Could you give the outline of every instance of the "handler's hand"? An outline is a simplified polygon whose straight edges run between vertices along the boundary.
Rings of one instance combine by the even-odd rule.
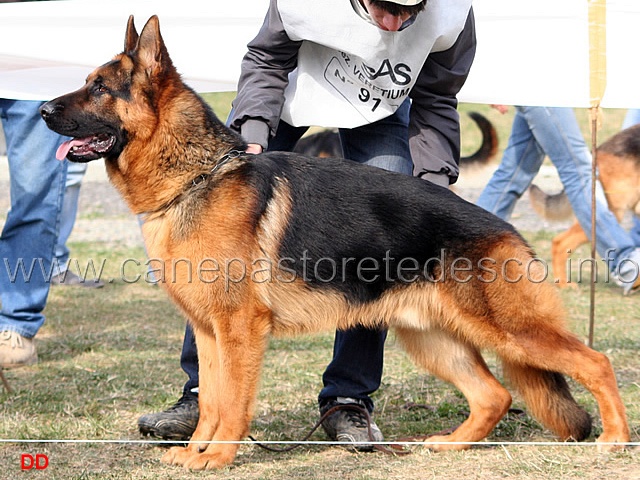
[[[504,114],[508,112],[508,106],[500,104],[491,104],[491,107],[495,109],[502,114]]]
[[[263,152],[263,149],[261,145],[257,144],[249,144],[246,150],[246,153],[255,154],[259,154]]]

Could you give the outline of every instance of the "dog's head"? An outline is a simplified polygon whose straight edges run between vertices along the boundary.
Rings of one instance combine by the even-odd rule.
[[[77,162],[86,162],[100,158],[116,159],[133,139],[149,137],[159,119],[155,115],[160,84],[179,77],[170,59],[159,29],[157,16],[152,16],[138,36],[132,16],[128,20],[123,52],[107,63],[98,68],[87,77],[85,85],[77,91],[59,97],[46,103],[41,107],[40,112],[48,127],[59,134],[73,138],[59,147],[57,157],[61,160],[65,158]]]

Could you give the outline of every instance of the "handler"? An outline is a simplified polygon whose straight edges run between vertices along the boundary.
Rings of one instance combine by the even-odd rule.
[[[460,129],[456,96],[466,79],[475,54],[475,29],[470,0],[319,0],[313,3],[294,0],[271,0],[264,23],[255,39],[249,43],[229,124],[240,132],[249,145],[248,153],[260,153],[264,150],[291,150],[310,125],[339,128],[344,158],[393,171],[417,176],[445,187],[457,180],[460,149]],[[337,404],[358,404],[373,412],[373,402],[369,396],[380,387],[386,331],[360,329],[336,333],[333,359],[323,375],[324,387],[318,396],[321,415]],[[180,400],[168,410],[142,416],[138,422],[141,433],[179,441],[190,438],[198,422],[198,363],[193,331],[187,326],[181,359],[182,367],[189,377]],[[339,410],[324,421],[323,426],[330,439],[354,444],[359,450],[371,450],[364,412]],[[375,441],[383,441],[383,435],[374,423],[372,429]]]

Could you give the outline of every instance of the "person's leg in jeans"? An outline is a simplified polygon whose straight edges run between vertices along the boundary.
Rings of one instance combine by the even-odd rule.
[[[578,125],[573,108],[525,107],[523,112],[537,141],[555,166],[577,219],[587,236],[591,236],[591,168],[592,158]],[[596,249],[603,258],[611,258],[610,269],[617,276],[634,269],[634,265],[623,260],[628,259],[637,264],[640,260],[640,254],[629,234],[618,222],[615,216],[609,209],[600,182],[596,186]]]
[[[60,220],[60,227],[58,239],[55,249],[55,274],[60,274],[67,270],[70,251],[66,243],[73,229],[77,213],[79,196],[82,180],[87,168],[87,163],[79,163],[69,162],[67,166],[67,178],[65,186],[65,191]]]
[[[166,440],[188,440],[196,429],[199,418],[198,393],[199,382],[198,369],[198,358],[194,334],[190,324],[186,326],[180,362],[182,370],[187,374],[188,379],[183,388],[183,393],[180,399],[168,409],[164,411],[142,415],[138,420],[138,427],[142,435],[149,435],[162,438]]]
[[[368,329],[360,327],[336,333],[332,360],[323,374],[323,382],[324,386],[319,395],[319,402],[322,414],[337,404],[358,403],[372,412],[374,405],[369,395],[379,388],[383,369],[384,348],[387,332],[383,330]],[[395,114],[375,123],[352,129],[340,129],[340,135],[344,157],[349,160],[408,175],[412,174],[413,168],[408,141],[409,102],[405,102]],[[345,411],[333,415],[324,422],[323,426],[330,438],[357,443],[369,440],[365,421],[352,412]],[[370,425],[375,441],[383,441],[383,435],[375,424]],[[370,446],[358,445],[359,450],[370,450]]]
[[[628,109],[622,124],[621,129],[625,129],[640,123],[640,109]]]
[[[47,300],[54,247],[58,236],[59,218],[63,197],[67,162],[60,162],[55,159],[56,148],[65,140],[47,128],[37,111],[42,102],[0,99],[0,115],[7,142],[7,154],[9,165],[11,205],[0,238],[0,258],[4,267],[0,270],[0,365],[5,366],[16,366],[35,362],[37,358],[33,344],[30,340],[34,337],[44,322],[43,310]],[[14,333],[23,336],[31,350],[25,353],[25,361],[21,362],[17,353],[16,340],[10,338]],[[33,275],[24,275],[20,267],[21,261],[27,273],[33,263]],[[9,365],[13,357],[16,365]]]
[[[67,242],[73,230],[75,223],[77,214],[79,197],[82,181],[87,169],[87,163],[67,162],[67,177],[60,219],[59,236],[54,251],[54,269],[51,281],[52,285],[76,286],[80,286],[92,288],[99,288],[104,286],[104,283],[98,279],[90,279],[82,278],[69,270],[69,261],[70,251],[67,245]]]
[[[523,114],[521,107],[517,107],[507,145],[500,164],[478,199],[476,203],[486,210],[507,221],[509,220],[516,203],[528,188],[542,165],[545,154],[536,140],[526,118]]]
[[[631,237],[633,242],[636,247],[640,247],[640,217],[636,215],[633,216],[632,226],[630,232]]]
[[[379,387],[382,371],[384,342],[386,338],[386,331],[357,328],[352,330],[336,332],[333,358],[323,375],[324,387],[320,393],[319,400],[321,405],[338,397],[346,397],[362,401],[371,412],[374,404],[368,396]],[[410,175],[412,170],[407,134],[409,104],[407,102],[396,114],[379,122],[354,129],[341,129],[340,136],[344,155],[346,159]],[[276,134],[269,144],[269,151],[290,151],[307,129],[306,127],[293,127],[282,121]]]
[[[319,400],[321,405],[330,399],[338,397],[349,397],[363,402],[369,410],[373,411],[373,403],[368,395],[379,388],[382,373],[384,344],[386,337],[386,331],[358,328],[346,331],[340,331],[336,333],[333,358],[323,375],[324,387],[320,393]],[[340,136],[345,159],[409,175],[413,172],[407,132],[409,103],[405,102],[401,108],[392,116],[377,122],[353,129],[340,129]]]

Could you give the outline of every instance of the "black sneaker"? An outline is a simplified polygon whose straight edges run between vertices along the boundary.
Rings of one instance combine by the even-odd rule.
[[[166,410],[161,412],[142,415],[138,421],[138,426],[142,435],[148,435],[161,438],[165,440],[185,441],[190,439],[197,426],[199,415],[198,396],[192,393],[184,393],[177,403]]]
[[[366,408],[364,402],[356,399],[345,397],[338,397],[325,403],[320,408],[320,412],[321,416],[333,408],[341,405],[362,407],[362,409],[348,409],[337,410],[322,422],[322,427],[330,439],[335,441],[352,443],[356,450],[364,452],[373,450],[374,446],[366,443],[373,442],[383,442],[384,438],[382,432],[371,418],[370,423],[371,433],[373,438],[370,438],[369,433],[367,415],[363,409]]]

